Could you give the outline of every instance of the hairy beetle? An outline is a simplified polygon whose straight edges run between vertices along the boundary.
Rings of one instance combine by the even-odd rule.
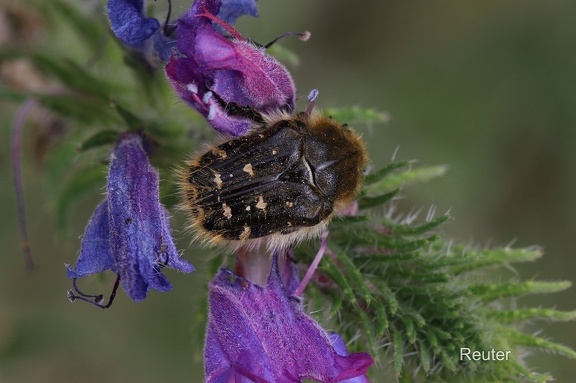
[[[319,110],[314,109],[293,117],[285,113],[262,115],[264,122],[254,128],[247,134],[211,148],[204,154],[190,159],[179,173],[183,200],[182,206],[188,213],[192,228],[201,241],[210,244],[225,244],[233,249],[245,245],[251,247],[266,243],[269,248],[282,249],[303,239],[320,235],[330,220],[343,212],[356,197],[363,181],[363,172],[367,162],[367,154],[364,142],[359,135],[345,125],[341,125],[330,118],[323,116]]]

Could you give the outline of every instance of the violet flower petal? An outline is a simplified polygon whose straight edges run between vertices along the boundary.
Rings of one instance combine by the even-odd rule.
[[[155,18],[145,16],[144,0],[108,0],[107,9],[112,29],[117,38],[136,52],[152,67],[158,67],[162,61],[166,62],[171,56],[176,45],[176,39],[165,34],[160,22]],[[246,14],[257,16],[257,8],[254,0],[225,0],[222,5],[221,18],[230,23],[234,23],[239,16]]]
[[[294,291],[296,290],[300,283],[300,278],[298,268],[295,262],[294,262],[291,254],[287,254],[279,257],[280,267],[281,272],[280,273],[282,282],[286,291],[288,295],[293,295]]]
[[[110,252],[108,216],[108,205],[107,200],[103,200],[96,208],[86,228],[81,244],[80,255],[74,269],[67,265],[67,276],[70,278],[79,278],[90,275],[95,274],[111,269],[115,271],[114,259]]]
[[[108,179],[108,199],[111,251],[116,263],[121,282],[128,295],[136,301],[144,299],[150,286],[160,291],[167,291],[171,289],[171,285],[161,273],[161,268],[167,265],[184,272],[190,272],[194,270],[193,266],[181,259],[174,245],[167,220],[167,213],[159,201],[159,184],[158,173],[150,165],[139,135],[133,134],[122,137],[111,155]]]
[[[222,0],[220,9],[218,13],[218,17],[223,20],[229,24],[233,24],[236,22],[237,18],[243,15],[249,15],[254,17],[258,17],[257,6],[255,0]]]
[[[349,354],[344,342],[340,336],[336,333],[329,334],[332,345],[337,353],[342,356],[347,356]],[[337,383],[371,383],[366,375],[361,375],[356,377],[340,381]]]
[[[160,22],[154,18],[146,18],[144,15],[144,0],[109,0],[107,4],[107,9],[112,29],[117,38],[128,45],[135,46],[151,37],[160,27]]]
[[[74,269],[67,265],[69,278],[77,278],[99,273],[109,269],[118,274],[125,291],[135,301],[143,300],[151,287],[160,291],[168,291],[173,287],[161,271],[163,267],[170,267],[183,272],[192,272],[194,267],[181,258],[175,246],[170,230],[168,213],[159,200],[159,184],[158,173],[150,165],[139,134],[126,134],[120,139],[111,155],[108,178],[108,196],[96,209],[87,227],[83,238],[80,256]]]
[[[303,313],[299,300],[289,296],[282,283],[278,268],[276,256],[266,287],[258,286],[238,277],[226,269],[221,269],[209,287],[209,301],[210,305],[205,352],[205,369],[207,382],[218,382],[230,377],[239,377],[236,381],[257,382],[299,382],[303,379],[311,379],[322,382],[336,382],[356,377],[364,374],[373,362],[371,357],[365,353],[359,353],[343,356],[334,349],[327,333],[313,320]]]
[[[152,17],[146,18],[144,14],[144,0],[109,0],[107,4],[108,15],[111,23],[111,27],[116,37],[129,47],[149,65],[154,68],[159,67],[162,61],[167,61],[171,55],[176,42],[175,39],[164,35],[164,32],[159,21]]]
[[[292,78],[284,66],[252,43],[241,36],[229,26],[226,26],[233,38],[228,38],[219,32],[212,23],[222,4],[219,0],[201,0],[195,2],[190,11],[179,20],[177,45],[181,55],[173,55],[164,70],[179,96],[202,114],[217,131],[235,136],[244,135],[255,122],[247,117],[234,115],[224,106],[230,104],[251,108],[261,113],[283,110],[290,113],[294,109],[295,97],[295,88]],[[225,25],[223,21],[218,21],[219,26]]]

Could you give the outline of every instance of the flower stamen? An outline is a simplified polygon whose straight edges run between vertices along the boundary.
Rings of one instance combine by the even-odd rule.
[[[94,295],[86,294],[79,290],[76,281],[77,278],[72,278],[73,282],[72,282],[74,290],[67,290],[67,296],[70,302],[72,303],[77,299],[87,302],[96,306],[102,309],[106,309],[111,307],[116,295],[117,290],[119,286],[120,278],[118,275],[115,282],[107,304],[102,306],[103,294]]]
[[[300,283],[294,292],[293,295],[301,297],[308,283],[317,269],[319,264],[325,253],[327,249],[327,239],[329,234],[329,230],[325,230],[321,237],[321,245],[313,261],[306,272]]]
[[[176,24],[172,25],[169,24],[171,16],[172,8],[172,4],[171,0],[167,0],[168,4],[168,9],[166,18],[164,24],[163,29],[165,36],[169,36],[176,30],[177,26]]]
[[[312,89],[309,93],[307,97],[309,104],[306,110],[305,114],[309,117],[310,117],[313,110],[315,106],[315,101],[318,97],[320,92],[316,89]]]
[[[308,40],[311,36],[311,34],[308,30],[303,32],[286,32],[281,34],[274,39],[270,42],[262,46],[266,49],[267,49],[269,48],[279,40],[285,37],[292,36],[297,36],[300,40],[304,42]]]
[[[237,31],[230,25],[216,16],[208,12],[203,12],[205,13],[199,13],[195,16],[200,17],[205,17],[217,24],[232,36],[239,40],[245,40],[245,38]]]

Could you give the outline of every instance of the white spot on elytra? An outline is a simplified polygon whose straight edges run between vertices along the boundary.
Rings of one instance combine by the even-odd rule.
[[[212,148],[211,152],[219,157],[223,160],[227,158],[227,153],[223,150],[219,148],[215,147],[217,148]]]
[[[216,185],[216,186],[219,190],[222,186],[223,182],[219,173],[215,173],[214,178],[213,180]]]
[[[247,206],[246,206],[245,210],[248,211],[252,210],[251,209],[251,206],[249,205]]]
[[[257,208],[262,210],[266,209],[267,205],[267,204],[264,200],[263,196],[258,196],[258,201],[256,205]]]
[[[240,234],[239,238],[240,240],[244,240],[248,239],[251,233],[251,230],[249,226],[244,226],[243,232]]]
[[[232,214],[231,209],[226,203],[223,203],[222,206],[224,213],[224,215],[227,219],[231,219],[232,218]]]
[[[286,205],[288,208],[292,208],[294,204],[292,201],[286,201]]]
[[[249,163],[243,167],[243,171],[247,172],[250,176],[254,176],[254,171],[252,165]]]
[[[272,154],[275,155],[278,153],[276,149],[272,149]]]

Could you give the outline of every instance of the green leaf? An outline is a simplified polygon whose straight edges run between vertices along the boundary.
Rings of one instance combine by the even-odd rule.
[[[367,304],[371,304],[373,299],[371,294],[366,284],[362,274],[345,252],[340,249],[336,247],[332,247],[332,249],[341,264],[342,269],[345,270],[346,279],[353,286],[357,296],[361,297],[362,300]]]
[[[402,168],[410,166],[411,162],[409,161],[396,161],[398,162],[393,162],[382,168],[372,173],[370,173],[365,177],[364,182],[365,185],[371,185],[378,182],[382,181],[383,179],[394,171]]]
[[[88,98],[94,101],[98,99],[107,102],[110,94],[121,90],[122,88],[116,84],[101,79],[89,73],[86,69],[69,59],[57,59],[42,53],[34,53],[30,58],[36,67],[45,74],[53,76],[73,90],[80,92],[84,98]],[[77,97],[81,95],[76,94]]]
[[[420,362],[426,374],[430,371],[432,363],[432,359],[430,354],[427,348],[422,341],[418,341],[419,354]]]
[[[0,87],[0,98],[7,100],[16,102],[20,103],[25,101],[26,99],[30,97],[30,95],[29,94],[25,92],[12,90],[4,87]]]
[[[411,236],[422,235],[437,228],[441,225],[449,220],[451,218],[447,215],[444,215],[434,218],[423,224],[415,226],[401,225],[393,225],[389,228],[397,235],[406,235]]]
[[[380,300],[373,300],[374,309],[376,316],[372,319],[374,320],[375,334],[376,338],[382,338],[389,326],[389,321],[385,306],[381,302]]]
[[[344,108],[328,108],[323,111],[324,114],[333,118],[338,121],[352,125],[361,124],[387,123],[391,118],[388,113],[375,110],[371,108],[362,108],[355,106],[354,107]]]
[[[75,120],[79,123],[89,125],[87,124],[101,123],[104,125],[112,124],[117,118],[111,113],[112,111],[108,104],[101,101],[93,100],[76,95],[70,94],[48,95],[50,94],[37,94],[32,96],[38,98],[42,105],[60,115]]]
[[[119,134],[117,131],[111,130],[102,130],[91,136],[83,142],[77,150],[81,152],[94,148],[115,143],[117,141]]]
[[[70,24],[75,33],[82,38],[83,42],[88,44],[92,51],[96,52],[100,47],[103,38],[108,37],[104,31],[100,26],[100,23],[87,22],[86,17],[79,11],[78,7],[75,7],[61,0],[54,0],[49,3],[49,7],[41,3],[42,8],[47,12],[51,12],[60,17],[60,19]]]
[[[130,130],[136,130],[141,129],[145,126],[142,120],[129,110],[116,101],[113,104],[115,109]]]
[[[465,255],[460,258],[463,262],[452,268],[454,273],[459,274],[466,271],[475,270],[486,267],[521,262],[531,262],[541,257],[542,253],[541,249],[535,247],[522,249],[516,249],[507,247],[503,248],[488,249],[465,249],[460,246],[455,246],[450,250],[454,253],[458,252]]]
[[[403,361],[404,347],[405,341],[402,332],[394,328],[392,332],[393,356],[394,368],[396,376],[400,376],[402,371]]]
[[[0,88],[0,98],[3,98],[18,102],[22,102],[29,98],[35,98],[44,106],[57,114],[74,120],[85,125],[91,124],[98,122],[105,124],[112,124],[116,119],[108,103],[101,100],[92,99],[66,92],[55,94],[49,94],[19,91],[15,91],[4,88]]]
[[[400,188],[400,187],[412,184],[418,182],[424,182],[441,176],[445,174],[448,168],[447,166],[433,166],[429,167],[424,167],[391,174],[377,182],[367,183],[364,188],[364,191],[367,196],[371,197]]]
[[[549,282],[539,281],[524,281],[526,282],[510,283],[501,283],[485,284],[471,285],[470,290],[484,301],[491,301],[502,298],[517,297],[529,294],[538,294],[559,292],[565,290],[571,286],[571,283],[567,281]]]
[[[346,278],[336,264],[329,258],[325,258],[326,262],[322,262],[321,265],[324,265],[320,269],[339,286],[342,291],[342,293],[346,300],[353,305],[357,304],[356,303],[356,297],[353,289]]]
[[[300,65],[300,60],[297,54],[293,51],[275,42],[272,46],[268,48],[266,52],[278,60],[291,66],[296,67]]]
[[[61,228],[65,228],[66,218],[67,212],[73,201],[89,191],[98,190],[105,186],[106,168],[104,165],[95,165],[77,172],[67,183],[60,195],[57,201],[56,210],[58,223]]]
[[[564,321],[569,321],[576,320],[576,310],[572,311],[563,311],[545,308],[517,308],[519,309],[507,310],[500,310],[488,311],[486,314],[487,317],[495,320],[501,324],[506,324],[522,322],[532,320]]]
[[[375,197],[360,197],[359,202],[359,209],[365,209],[370,208],[381,205],[391,200],[398,194],[399,190],[398,189]]]
[[[337,218],[335,221],[338,225],[342,225],[346,226],[360,223],[364,223],[370,221],[370,217],[368,216],[362,215],[358,215],[356,216],[345,216]]]
[[[514,344],[529,348],[540,349],[547,352],[559,354],[563,355],[572,359],[576,359],[576,352],[570,348],[566,346],[553,342],[547,340],[539,337],[527,334],[517,331],[510,331],[507,335],[511,340]]]

